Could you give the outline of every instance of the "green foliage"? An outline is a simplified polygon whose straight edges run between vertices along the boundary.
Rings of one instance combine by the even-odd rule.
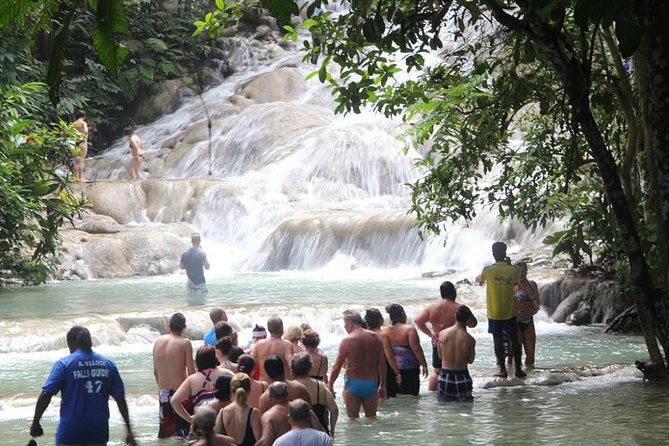
[[[67,185],[67,179],[60,176],[54,169],[73,156],[73,146],[68,140],[74,137],[72,130],[66,123],[61,122],[52,128],[45,127],[33,119],[32,97],[43,94],[45,85],[32,83],[21,86],[9,86],[0,91],[0,286],[8,279],[18,276],[27,284],[42,283],[50,272],[52,255],[57,251],[59,228],[65,219],[70,219],[79,212],[85,203],[82,198],[75,197]]]

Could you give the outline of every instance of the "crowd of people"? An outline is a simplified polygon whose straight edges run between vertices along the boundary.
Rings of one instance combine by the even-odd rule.
[[[342,339],[332,367],[319,347],[321,336],[307,324],[285,328],[279,315],[269,316],[265,327],[257,325],[253,328],[252,341],[243,348],[239,346],[237,334],[223,308],[213,308],[209,314],[212,324],[194,355],[191,341],[185,338],[186,318],[179,312],[169,318],[168,332],[155,340],[153,348],[154,374],[159,396],[159,438],[176,438],[197,445],[315,445],[333,445],[339,413],[334,386],[345,368],[342,397],[348,418],[375,417],[380,401],[400,395],[419,395],[421,377],[429,377],[428,389],[436,392],[437,401],[473,402],[473,383],[468,368],[475,358],[475,340],[467,330],[479,323],[469,308],[456,302],[457,290],[450,281],[440,285],[441,300],[428,306],[410,324],[402,304],[392,302],[385,309],[391,324],[385,327],[383,314],[376,308],[367,309],[364,314],[351,310],[343,311],[343,325],[347,335]],[[73,327],[66,337],[71,355],[57,362],[43,387],[30,431],[32,436],[42,435],[40,420],[53,395],[62,392],[61,415],[56,437],[57,444],[105,444],[108,439],[109,395],[116,400],[127,427],[127,443],[135,444],[120,376],[113,361],[92,351],[91,335],[84,327]],[[483,269],[479,282],[487,284],[488,332],[492,334],[499,371],[494,376],[506,378],[507,344],[511,349],[516,377],[523,378],[521,347],[525,348],[527,367],[533,366],[535,335],[532,319],[539,307],[537,283],[527,280],[527,264],[512,266],[506,261],[506,245],[498,241],[492,248],[495,263]],[[432,370],[431,374],[420,342],[418,330],[430,337],[432,346]],[[204,276],[194,278],[189,273],[189,286],[204,282]],[[202,252],[194,257],[202,269],[207,256]],[[194,248],[198,252],[200,237],[193,237]],[[186,258],[186,265],[192,267],[194,263]]]

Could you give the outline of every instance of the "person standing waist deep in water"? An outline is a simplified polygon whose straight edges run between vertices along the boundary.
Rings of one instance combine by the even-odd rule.
[[[191,236],[192,247],[182,254],[180,262],[180,268],[186,270],[188,280],[187,285],[189,290],[196,292],[204,293],[208,292],[204,275],[204,269],[209,270],[210,266],[206,254],[200,247],[201,238],[199,233],[193,233]]]

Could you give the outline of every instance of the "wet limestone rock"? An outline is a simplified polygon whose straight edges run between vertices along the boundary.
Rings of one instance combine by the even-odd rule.
[[[302,74],[298,69],[290,67],[283,67],[274,71],[258,75],[237,89],[235,93],[257,103],[276,102],[285,102],[294,99],[302,94],[306,91],[306,83]]]

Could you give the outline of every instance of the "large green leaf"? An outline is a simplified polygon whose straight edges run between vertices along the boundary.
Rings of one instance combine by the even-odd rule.
[[[49,60],[47,75],[47,84],[49,88],[49,97],[53,104],[57,104],[60,99],[60,89],[62,77],[63,61],[64,61],[68,38],[71,24],[75,16],[77,9],[77,5],[68,5],[71,7],[61,28],[54,39],[53,50],[52,54]]]
[[[123,62],[128,54],[128,50],[118,42],[115,36],[116,33],[125,34],[129,34],[127,23],[121,0],[97,0],[96,19],[93,31],[93,41],[97,56],[105,67],[112,75],[117,76]]]

